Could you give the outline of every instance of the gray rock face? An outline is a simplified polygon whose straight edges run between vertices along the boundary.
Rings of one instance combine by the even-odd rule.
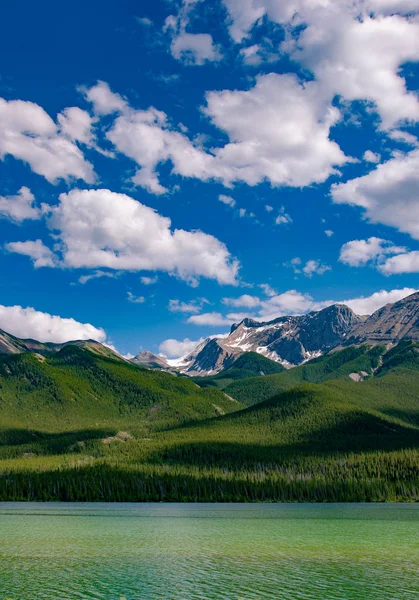
[[[388,304],[375,312],[362,323],[355,327],[345,341],[345,345],[353,345],[365,343],[378,344],[382,343],[389,344],[387,343],[395,344],[402,340],[406,340],[419,341],[419,292],[407,297],[393,304]]]
[[[207,340],[195,351],[183,359],[182,372],[192,375],[205,375],[217,373],[223,369],[228,368],[235,359],[244,352],[255,351],[288,367],[294,366],[320,355],[342,341],[347,333],[364,320],[347,307],[343,305],[334,305],[320,311],[301,316],[282,317],[268,322],[258,322],[251,319],[245,319],[241,322],[232,326],[229,336],[225,338]]]
[[[330,350],[363,343],[378,344],[398,343],[402,338],[419,342],[419,292],[396,303],[387,305],[368,317],[356,315],[348,306],[337,304],[307,315],[282,317],[268,322],[258,322],[252,319],[246,319],[232,326],[230,334],[226,338],[205,340],[194,352],[183,358],[179,370],[190,375],[201,375],[214,374],[228,367],[239,356],[244,352],[255,351],[288,367],[299,365]]]
[[[145,365],[143,367],[153,368],[157,368],[168,369],[169,365],[166,359],[163,357],[156,355],[151,352],[146,350],[142,351],[130,361],[137,364]]]

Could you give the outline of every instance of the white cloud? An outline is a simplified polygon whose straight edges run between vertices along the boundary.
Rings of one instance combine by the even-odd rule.
[[[277,292],[268,284],[264,284],[259,284],[260,289],[261,288],[265,295],[271,297],[277,295]]]
[[[379,163],[381,159],[381,155],[377,153],[375,153],[370,150],[366,150],[364,153],[363,158],[366,162],[375,163]]]
[[[226,315],[216,312],[190,316],[187,322],[197,325],[222,326],[229,326],[247,317],[260,321],[269,321],[283,316],[300,315],[313,311],[317,311],[336,303],[348,305],[356,314],[371,314],[386,304],[395,302],[417,291],[408,287],[401,289],[396,289],[388,291],[382,290],[367,297],[349,298],[349,299],[316,301],[309,293],[304,294],[295,290],[289,290],[271,297],[261,303],[256,312],[230,313]]]
[[[293,221],[289,214],[286,213],[284,207],[281,207],[279,215],[277,216],[275,220],[275,224],[279,225],[282,224],[291,224]]]
[[[240,55],[242,56],[244,64],[255,66],[259,65],[263,60],[263,58],[261,50],[261,46],[257,44],[253,44],[253,45],[240,49]]]
[[[35,268],[44,267],[54,267],[56,264],[56,258],[53,252],[39,239],[32,241],[22,241],[6,243],[5,246],[6,250],[12,253],[15,253],[30,257],[32,259]]]
[[[255,86],[247,91],[234,91],[208,92],[207,105],[203,110],[213,123],[228,135],[230,142],[221,147],[212,149],[210,154],[204,151],[197,140],[193,142],[181,131],[174,130],[165,113],[152,107],[146,110],[134,110],[128,107],[119,95],[113,105],[119,107],[119,114],[105,135],[117,150],[135,161],[140,168],[133,178],[133,182],[156,194],[162,194],[168,191],[159,181],[156,171],[158,165],[170,161],[172,165],[172,173],[204,181],[217,180],[229,186],[236,182],[245,182],[252,186],[267,180],[274,186],[285,185],[298,187],[324,181],[340,166],[351,160],[344,155],[337,144],[328,138],[330,129],[340,118],[340,111],[323,98],[322,93],[315,82],[301,84],[295,75],[270,74],[259,77]],[[92,88],[84,93],[92,97]]]
[[[236,201],[230,196],[224,194],[220,194],[218,197],[219,201],[229,206],[233,207],[236,205]]]
[[[244,294],[237,298],[223,298],[222,303],[228,306],[238,307],[253,308],[259,306],[261,302],[260,298],[246,294]]]
[[[407,3],[376,0],[337,0],[331,1],[316,0],[223,0],[231,17],[230,33],[235,42],[241,42],[258,20],[265,15],[272,21],[284,26],[289,37],[282,46],[283,51],[290,52],[293,59],[300,62],[313,73],[330,100],[336,95],[341,95],[347,100],[366,100],[373,103],[381,118],[381,127],[390,130],[400,122],[419,119],[419,103],[415,93],[407,90],[405,81],[400,72],[401,65],[419,59],[419,22],[414,18],[406,18],[401,15],[392,15],[393,10],[409,13],[404,7]],[[418,10],[417,3],[412,0],[408,3],[416,15]]]
[[[109,86],[106,82],[99,80],[95,85],[89,88],[82,86],[78,89],[85,97],[87,101],[93,104],[94,113],[99,116],[122,112],[127,108],[127,103],[119,94],[112,92]]]
[[[153,25],[153,21],[150,18],[146,17],[136,17],[136,20],[138,24],[146,27],[150,27]]]
[[[77,141],[86,145],[92,145],[94,139],[93,126],[94,120],[89,114],[89,113],[77,107],[68,107],[61,112],[57,117],[59,124],[61,133],[63,134],[73,141]]]
[[[313,259],[309,260],[304,264],[300,257],[295,257],[288,263],[284,263],[284,266],[292,268],[295,274],[303,274],[310,279],[314,274],[322,275],[327,271],[331,270],[331,267],[323,263],[317,259]]]
[[[143,284],[148,286],[149,285],[153,285],[158,282],[158,277],[157,275],[153,277],[145,276],[141,277],[140,279]]]
[[[326,272],[331,270],[331,267],[320,262],[320,260],[308,260],[302,269],[302,271],[307,277],[311,278],[315,274],[322,275]]]
[[[265,205],[265,210],[269,213],[273,211],[273,207],[269,205]]]
[[[83,285],[87,283],[89,281],[93,279],[100,278],[104,277],[113,278],[117,275],[113,272],[109,272],[98,270],[94,272],[93,273],[81,276],[78,280],[79,283]]]
[[[324,232],[327,237],[332,237],[334,234],[335,233],[331,230],[325,230],[325,232]]]
[[[188,318],[187,323],[198,325],[217,326],[231,325],[235,320],[224,316],[218,312],[211,312],[209,313],[204,313],[197,315],[193,315]]]
[[[396,246],[390,241],[375,237],[371,237],[366,240],[353,240],[344,244],[341,249],[339,260],[343,263],[353,267],[357,267],[364,266],[371,262],[375,264],[382,262],[387,255],[398,254],[405,252],[406,248]]]
[[[65,318],[38,311],[31,307],[24,308],[20,306],[6,306],[0,305],[0,328],[15,336],[25,339],[29,338],[44,342],[62,343],[74,340],[84,340],[93,339],[99,342],[103,342],[106,337],[105,331],[88,323],[81,323],[71,318]]]
[[[239,216],[240,218],[244,218],[246,214],[246,209],[244,208],[239,208]]]
[[[59,196],[60,203],[55,207],[51,208],[50,227],[57,232],[56,237],[60,240],[63,257],[63,266],[77,268],[96,268],[105,267],[116,270],[147,271],[165,271],[196,285],[200,277],[214,279],[221,284],[236,284],[239,265],[237,261],[232,258],[225,245],[216,238],[200,231],[171,230],[171,221],[127,195],[115,193],[105,189],[97,190],[84,190],[74,189],[67,194],[63,193]]]
[[[196,314],[200,312],[204,303],[206,303],[205,299],[200,299],[189,303],[183,302],[177,299],[170,299],[168,308],[170,312],[191,313]]]
[[[282,316],[303,314],[312,310],[318,310],[331,303],[333,303],[328,301],[324,302],[315,302],[309,294],[303,294],[295,290],[290,290],[274,296],[263,302],[258,317],[266,320],[270,320]]]
[[[267,320],[276,318],[282,316],[303,314],[312,311],[317,311],[336,303],[347,305],[357,314],[364,315],[371,314],[386,304],[395,302],[415,292],[415,289],[406,287],[402,289],[396,289],[388,291],[382,290],[374,293],[367,297],[363,297],[335,300],[315,301],[310,294],[302,294],[295,290],[291,290],[270,299],[264,303],[262,309],[259,314],[259,318],[263,318]]]
[[[41,218],[42,213],[40,209],[35,206],[35,198],[31,191],[27,187],[23,186],[19,190],[16,195],[4,196],[0,196],[0,214],[15,222],[19,223],[26,219],[36,220]]]
[[[230,140],[224,147],[215,150],[216,163],[227,169],[227,173],[218,175],[228,182],[243,181],[253,186],[267,179],[274,186],[285,185],[300,187],[316,182],[324,182],[335,170],[335,166],[344,165],[348,160],[337,144],[329,139],[330,128],[340,119],[340,112],[325,99],[316,82],[301,84],[294,74],[281,75],[272,73],[258,77],[254,87],[246,91],[215,91],[207,93],[207,105],[204,112],[218,128],[226,132]]]
[[[194,350],[197,346],[203,342],[205,338],[201,338],[195,341],[185,338],[184,340],[168,339],[164,340],[159,346],[159,352],[166,357],[171,358],[179,358],[188,354]]]
[[[374,293],[368,297],[363,297],[341,301],[343,303],[350,307],[356,314],[365,315],[371,314],[386,304],[396,302],[416,292],[417,290],[408,287],[401,289],[396,289],[389,291],[382,290]]]
[[[379,270],[386,275],[408,273],[419,273],[419,251],[412,251],[399,254],[395,256],[388,258],[384,263],[379,266]]]
[[[143,296],[136,296],[130,291],[128,291],[127,296],[127,298],[130,303],[141,304],[145,302],[145,297]]]
[[[190,21],[190,13],[199,2],[199,0],[183,0],[179,5],[177,15],[171,15],[166,18],[163,30],[170,35],[172,39],[170,47],[172,55],[175,59],[183,61],[187,65],[202,65],[206,62],[210,62],[219,61],[222,57],[219,46],[215,44],[211,35],[207,33],[191,33],[186,31]]]
[[[10,155],[29,164],[34,172],[45,177],[51,183],[55,183],[59,180],[81,179],[92,184],[95,180],[94,168],[84,157],[77,145],[65,133],[60,133],[55,123],[42,107],[32,102],[27,102],[19,100],[7,101],[0,97],[0,159],[4,159],[6,155]]]
[[[392,159],[379,165],[372,171],[365,176],[359,177],[342,184],[335,184],[331,187],[333,202],[338,203],[343,203],[364,208],[366,217],[373,223],[382,223],[396,228],[403,232],[408,233],[414,238],[419,239],[419,212],[418,208],[419,196],[419,150],[414,150],[406,154],[397,153]]]
[[[211,35],[207,33],[194,34],[183,32],[172,39],[171,48],[172,55],[175,59],[183,61],[186,65],[202,65],[206,62],[210,62],[219,61],[222,57],[219,47],[215,44]]]

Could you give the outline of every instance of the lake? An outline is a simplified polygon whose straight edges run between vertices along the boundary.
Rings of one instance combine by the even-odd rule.
[[[334,600],[387,600],[417,599],[419,595],[419,505],[408,504],[183,504],[0,503],[0,600],[118,600],[195,599],[216,600],[297,599]]]

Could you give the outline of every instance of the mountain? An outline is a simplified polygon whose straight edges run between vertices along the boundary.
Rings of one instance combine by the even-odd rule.
[[[297,373],[321,382],[287,382],[288,389],[269,391],[261,403],[244,408],[216,389],[199,390],[190,379],[142,369],[124,362],[100,357],[84,349],[69,346],[43,360],[36,354],[4,355],[1,360],[0,445],[0,500],[127,501],[182,501],[199,502],[264,501],[347,502],[418,501],[419,420],[418,411],[419,377],[419,345],[413,342],[402,342],[388,351],[383,347],[351,347],[280,374],[253,378],[263,382]],[[353,381],[346,373],[352,369],[371,373],[364,381]]]
[[[365,317],[358,316],[349,308],[343,305],[336,304],[319,311],[300,316],[290,316],[282,317],[266,322],[260,322],[247,318],[231,327],[230,335],[223,338],[210,338],[201,343],[194,351],[180,359],[167,361],[170,367],[190,376],[203,376],[214,375],[231,367],[236,359],[245,352],[255,352],[288,368],[298,365],[324,353],[344,340],[346,335],[365,320]]]
[[[154,362],[161,361],[159,368],[175,370],[193,377],[207,377],[222,373],[231,367],[238,357],[247,352],[253,352],[275,361],[288,369],[303,364],[332,350],[340,350],[345,347],[367,343],[371,345],[384,344],[396,344],[403,339],[419,341],[419,291],[396,303],[386,305],[368,317],[356,315],[348,306],[337,304],[300,316],[285,316],[266,322],[260,322],[247,318],[231,327],[231,331],[226,337],[205,339],[194,351],[179,359],[165,361],[160,357],[155,357]],[[142,363],[151,366],[151,361],[146,357]]]
[[[200,387],[210,387],[214,386],[223,389],[234,381],[255,376],[263,376],[275,373],[281,373],[286,369],[278,363],[263,356],[255,352],[245,352],[235,359],[231,366],[215,375],[205,377],[203,376],[192,378]]]
[[[241,405],[216,389],[202,390],[190,378],[174,376],[166,373],[140,368],[124,360],[107,356],[98,352],[95,347],[69,344],[59,350],[44,354],[29,352],[0,355],[0,447],[2,434],[5,429],[13,430],[13,437],[27,436],[27,429],[41,429],[47,432],[59,428],[66,431],[84,431],[86,436],[100,437],[98,430],[113,428],[135,431],[178,424],[199,419],[205,419],[239,409]]]
[[[366,343],[375,344],[393,344],[397,343],[401,340],[406,340],[419,341],[419,291],[393,304],[388,304],[378,310],[365,320],[357,325],[348,335],[345,341],[345,345],[350,345]]]
[[[130,360],[132,363],[144,366],[146,368],[153,369],[170,370],[170,366],[165,358],[158,355],[152,353],[146,350],[144,350]]]
[[[87,349],[94,353],[104,356],[108,356],[117,360],[123,360],[121,356],[109,348],[94,340],[76,340],[63,343],[44,343],[31,339],[20,339],[0,329],[0,356],[3,354],[18,354],[26,352],[33,352],[41,355],[60,351],[67,346],[75,346]]]

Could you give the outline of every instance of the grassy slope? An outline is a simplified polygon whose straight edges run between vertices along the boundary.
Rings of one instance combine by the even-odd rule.
[[[301,366],[276,374],[263,377],[255,377],[234,382],[225,388],[225,392],[248,406],[261,402],[270,397],[303,382],[320,383],[332,378],[336,379],[343,378],[349,380],[349,374],[363,371],[371,375],[381,362],[381,356],[386,350],[381,346],[370,348],[366,346],[348,348],[339,352],[328,354],[313,360]]]
[[[92,433],[101,430],[106,432],[127,426],[136,431],[173,426],[196,419],[210,418],[240,408],[239,404],[230,400],[219,390],[200,390],[192,381],[160,372],[145,370],[120,360],[114,360],[76,346],[67,346],[58,353],[42,357],[30,353],[0,357],[0,442],[6,435],[10,443],[11,431],[17,439],[20,431],[38,430],[49,433],[92,429]]]
[[[380,360],[370,351],[345,350],[345,355],[332,355],[302,367],[304,376],[327,380],[318,384],[304,382],[276,394],[259,404],[225,416],[162,431],[150,429],[146,435],[140,431],[127,441],[104,444],[98,439],[77,438],[84,444],[71,449],[67,439],[52,434],[43,447],[23,443],[6,449],[0,468],[3,473],[0,499],[125,500],[317,500],[342,501],[419,500],[418,452],[419,440],[418,406],[419,384],[418,345],[407,344],[391,351]],[[347,373],[359,370],[369,370],[376,369],[374,378],[357,383],[347,379]],[[22,459],[22,451],[32,449],[36,456]],[[172,378],[176,385],[194,384],[183,379]],[[340,374],[341,379],[326,379],[334,373]],[[208,392],[220,394],[219,390],[203,390]]]
[[[278,363],[267,358],[255,352],[246,352],[237,358],[231,366],[214,376],[204,377],[196,377],[192,379],[201,387],[217,387],[222,390],[234,381],[255,376],[264,376],[285,371],[284,367]]]

